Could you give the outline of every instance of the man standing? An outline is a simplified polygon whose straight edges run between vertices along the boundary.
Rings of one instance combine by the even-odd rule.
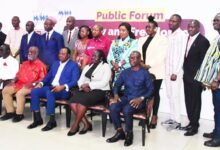
[[[38,58],[39,51],[37,47],[30,47],[29,50],[28,57],[28,61],[25,61],[21,66],[14,80],[4,88],[2,92],[3,96],[3,101],[5,105],[6,109],[6,113],[2,118],[1,116],[1,120],[9,120],[7,119],[13,118],[12,122],[17,122],[21,121],[24,117],[23,112],[24,112],[25,98],[26,95],[30,94],[31,90],[37,82],[41,81],[45,76],[46,74],[46,67]],[[16,114],[15,112],[13,104],[13,96],[15,93],[17,104]]]
[[[176,14],[175,14],[173,15],[172,15],[169,21],[169,27],[172,33],[169,35],[168,40],[168,48],[165,67],[165,82],[167,94],[167,96],[170,106],[170,118],[162,123],[163,126],[164,124],[167,128],[167,130],[171,130],[176,129],[180,127],[180,90],[179,90],[182,84],[182,82],[183,70],[182,70],[184,58],[186,40],[186,36],[184,32],[180,29],[181,21],[182,20],[180,15]]]
[[[152,96],[154,88],[153,87],[153,83],[149,73],[147,70],[141,67],[141,55],[138,51],[133,51],[130,56],[129,60],[131,67],[121,72],[121,73],[115,83],[113,90],[114,98],[110,100],[110,114],[114,125],[116,130],[116,134],[112,137],[106,140],[109,144],[110,143],[116,142],[121,139],[125,139],[124,146],[128,146],[132,144],[133,142],[133,119],[132,117],[134,113],[146,107],[146,101]],[[125,117],[125,125],[126,137],[121,125],[120,114],[122,111]],[[125,89],[124,91],[124,95],[121,97],[119,97],[119,93],[121,90],[122,85]]]
[[[92,39],[88,42],[87,47],[85,50],[85,53],[88,59],[88,64],[90,64],[92,59],[93,52],[98,49],[102,50],[104,53],[106,57],[107,57],[110,47],[112,41],[107,37],[103,35],[102,34],[103,30],[103,26],[100,24],[95,24],[92,29],[93,39]]]
[[[78,28],[75,27],[75,17],[71,16],[69,16],[66,21],[66,28],[68,29],[64,30],[63,34],[64,42],[65,47],[67,47],[71,50],[71,54],[74,53],[72,52],[75,46],[75,41],[77,40],[78,32],[79,32]]]
[[[34,23],[32,21],[28,21],[26,24],[26,30],[28,33],[22,36],[20,47],[19,51],[17,52],[20,53],[20,63],[23,64],[21,63],[28,60],[28,50],[31,46],[35,46],[39,48],[41,46],[39,45],[40,39],[40,35],[35,32],[34,29]]]
[[[6,34],[1,31],[2,27],[2,23],[0,21],[0,47],[3,43],[4,44],[6,38]]]
[[[184,84],[185,100],[187,115],[189,120],[189,124],[184,127],[179,128],[182,130],[188,131],[183,135],[187,136],[191,136],[197,133],[198,132],[200,115],[201,109],[201,96],[202,90],[203,88],[201,83],[195,80],[194,79],[195,76],[197,71],[202,63],[203,60],[207,50],[209,47],[209,41],[199,32],[200,30],[200,22],[197,20],[191,20],[188,25],[188,31],[189,35],[188,40],[186,45],[186,49],[184,63],[183,67],[184,73],[183,78]]]
[[[20,20],[18,16],[14,16],[12,19],[12,24],[14,28],[15,29],[10,30],[8,34],[7,35],[5,42],[6,44],[10,45],[11,53],[13,57],[17,57],[18,53],[16,55],[16,53],[19,49],[22,37],[25,33],[26,33],[24,29],[20,28]]]
[[[80,72],[79,67],[77,63],[70,60],[70,49],[66,47],[60,50],[59,55],[59,61],[55,61],[51,67],[46,77],[32,90],[31,95],[31,110],[33,111],[34,115],[34,122],[27,127],[31,129],[43,124],[43,121],[41,117],[39,103],[40,105],[40,98],[47,98],[47,113],[50,117],[50,118],[47,124],[43,129],[42,127],[42,131],[47,131],[52,129],[56,127],[57,126],[55,118],[55,100],[58,99],[68,99],[70,95],[70,89],[77,85],[77,82],[79,78]]]
[[[220,54],[219,56],[220,48],[220,13],[219,13],[214,17],[213,24],[214,30],[218,31],[218,35],[211,44],[207,52],[200,68],[196,75],[195,79],[200,82],[212,89],[212,94],[214,109],[214,122],[215,124],[213,132],[209,133],[204,133],[203,136],[207,138],[212,138],[204,143],[205,146],[214,147],[220,147]]]
[[[56,19],[53,17],[47,17],[46,21],[44,22],[44,26],[46,33],[42,35],[41,34],[40,43],[40,53],[39,58],[49,67],[51,66],[53,62],[57,61],[58,59],[59,50],[64,47],[64,41],[62,35],[55,31],[53,29],[56,23]]]

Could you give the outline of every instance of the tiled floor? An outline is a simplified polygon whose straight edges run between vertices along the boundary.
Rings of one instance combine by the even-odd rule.
[[[205,120],[200,121],[201,126],[197,135],[190,137],[183,137],[184,131],[173,131],[169,132],[163,127],[159,124],[155,130],[151,130],[151,133],[146,133],[146,145],[144,148],[141,143],[141,128],[137,125],[138,121],[134,121],[134,141],[133,145],[127,148],[123,147],[123,141],[111,144],[105,142],[106,138],[112,136],[115,132],[112,125],[109,122],[105,139],[101,135],[101,126],[100,117],[95,117],[92,122],[93,126],[93,131],[88,133],[84,135],[79,135],[77,134],[71,137],[69,137],[66,135],[69,129],[65,127],[65,116],[64,109],[62,115],[57,114],[57,119],[58,127],[51,131],[47,132],[42,132],[41,129],[44,126],[41,126],[31,130],[25,128],[32,122],[31,115],[29,108],[26,108],[25,113],[25,118],[22,122],[18,123],[12,123],[11,120],[5,121],[0,121],[0,150],[104,150],[119,150],[123,149],[136,150],[198,150],[220,149],[220,148],[209,148],[202,145],[206,139],[202,137],[203,132],[208,132],[212,130],[213,126],[213,121]],[[167,114],[163,113],[159,113],[159,123],[167,118]],[[45,121],[48,119],[45,116],[45,110],[46,109],[42,108],[42,115]],[[187,120],[185,116],[182,117],[182,122],[184,125],[187,124]]]

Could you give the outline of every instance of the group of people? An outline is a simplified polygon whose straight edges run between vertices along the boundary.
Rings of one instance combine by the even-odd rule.
[[[147,36],[137,39],[131,29],[131,25],[126,22],[122,22],[119,26],[119,35],[116,39],[112,41],[106,36],[102,35],[103,26],[99,24],[95,24],[92,28],[84,25],[79,28],[75,27],[75,18],[71,16],[67,18],[65,30],[62,35],[52,29],[57,21],[52,17],[48,17],[44,23],[45,33],[40,35],[34,31],[34,24],[31,20],[26,23],[26,27],[27,35],[19,26],[20,20],[16,15],[12,19],[12,24],[14,28],[7,34],[6,39],[0,47],[0,66],[3,71],[0,74],[0,80],[2,84],[2,94],[3,100],[6,110],[6,114],[0,120],[7,120],[12,118],[13,122],[20,122],[24,117],[25,96],[30,94],[31,100],[31,110],[33,113],[33,122],[27,127],[31,129],[43,124],[43,120],[40,113],[40,98],[47,98],[46,112],[51,117],[42,131],[49,131],[57,126],[55,118],[55,99],[61,99],[69,100],[70,106],[75,115],[73,123],[70,130],[66,135],[71,136],[77,133],[84,134],[92,130],[92,125],[87,119],[85,115],[88,107],[101,103],[105,100],[106,96],[105,92],[110,90],[111,83],[113,84],[112,97],[109,102],[110,115],[117,133],[113,137],[106,139],[109,144],[125,138],[124,146],[132,145],[133,139],[133,122],[132,115],[136,112],[145,108],[148,100],[153,99],[153,111],[150,123],[150,128],[155,129],[157,125],[160,97],[159,93],[162,81],[165,81],[167,96],[170,106],[170,118],[161,123],[169,130],[178,129],[186,131],[183,135],[188,136],[194,135],[198,132],[201,106],[201,94],[204,87],[211,88],[213,95],[213,100],[215,115],[215,128],[212,133],[205,133],[203,137],[209,137],[212,139],[205,142],[205,146],[220,146],[220,130],[219,91],[220,75],[219,66],[220,60],[219,56],[220,42],[219,35],[210,46],[209,41],[200,32],[200,22],[197,20],[191,20],[188,24],[188,36],[180,29],[182,19],[180,15],[175,14],[170,17],[169,23],[169,27],[171,34],[167,37],[160,35],[157,31],[159,24],[155,21],[153,16],[149,16],[146,28],[146,32]],[[180,92],[179,88],[183,80],[184,84],[185,102],[189,124],[186,126],[181,126],[180,119]],[[220,35],[220,15],[218,12],[213,21],[214,28]],[[120,112],[123,112],[125,116],[125,133],[121,125]],[[17,105],[16,111],[13,105],[13,98],[15,94]],[[20,68],[18,62],[15,58],[20,55]],[[76,91],[70,92],[74,87],[78,87]],[[80,123],[84,125],[80,131]]]

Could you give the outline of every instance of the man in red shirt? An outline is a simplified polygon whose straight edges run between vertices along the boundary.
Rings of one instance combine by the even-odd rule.
[[[95,24],[92,29],[93,39],[90,40],[85,51],[85,53],[88,59],[88,62],[86,63],[90,64],[91,63],[91,59],[94,51],[98,49],[103,51],[106,57],[107,57],[110,47],[112,41],[107,37],[102,34],[103,28],[103,26],[99,24]]]
[[[38,59],[39,50],[38,48],[33,46],[29,48],[28,56],[28,60],[22,63],[20,68],[14,80],[4,88],[2,92],[3,96],[3,101],[5,105],[6,109],[6,114],[0,118],[2,119],[0,120],[7,120],[13,118],[12,122],[17,122],[21,121],[24,117],[23,113],[24,111],[25,100],[25,96],[31,93],[31,89],[35,86],[35,84],[42,80],[45,76],[47,71],[46,72],[46,67],[44,63]],[[17,104],[17,106],[16,113],[13,104],[13,96],[15,93]]]

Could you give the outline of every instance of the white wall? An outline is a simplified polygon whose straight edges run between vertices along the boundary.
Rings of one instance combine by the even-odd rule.
[[[58,11],[71,11],[71,15],[75,16],[77,19],[84,20],[91,20],[95,18],[96,14],[96,10],[101,9],[139,9],[143,9],[156,8],[161,8],[166,9],[165,18],[169,19],[172,14],[177,13],[181,15],[183,19],[197,19],[201,21],[205,28],[205,32],[208,39],[212,40],[217,33],[217,32],[213,30],[212,24],[212,20],[216,13],[220,12],[219,7],[219,0],[215,0],[191,1],[187,0],[187,1],[159,0],[113,0],[109,1],[101,0],[71,0],[24,0],[17,1],[11,0],[1,1],[0,20],[3,24],[3,30],[6,34],[10,28],[11,30],[11,20],[12,16],[16,15],[20,17],[21,25],[24,29],[26,21],[33,20],[33,16],[38,16],[51,15],[56,17],[58,21],[55,29],[61,32],[65,23],[67,15],[58,15]],[[210,91],[205,91],[207,92],[203,92],[202,101],[202,111],[201,116],[202,118],[213,119],[213,111],[211,95]],[[162,86],[161,92],[161,99],[160,112],[169,112],[169,105],[166,99],[164,86]],[[38,29],[43,29],[43,21],[35,21],[36,27]],[[181,103],[182,107],[181,110],[182,114],[185,114],[185,109],[184,96],[182,96]]]

